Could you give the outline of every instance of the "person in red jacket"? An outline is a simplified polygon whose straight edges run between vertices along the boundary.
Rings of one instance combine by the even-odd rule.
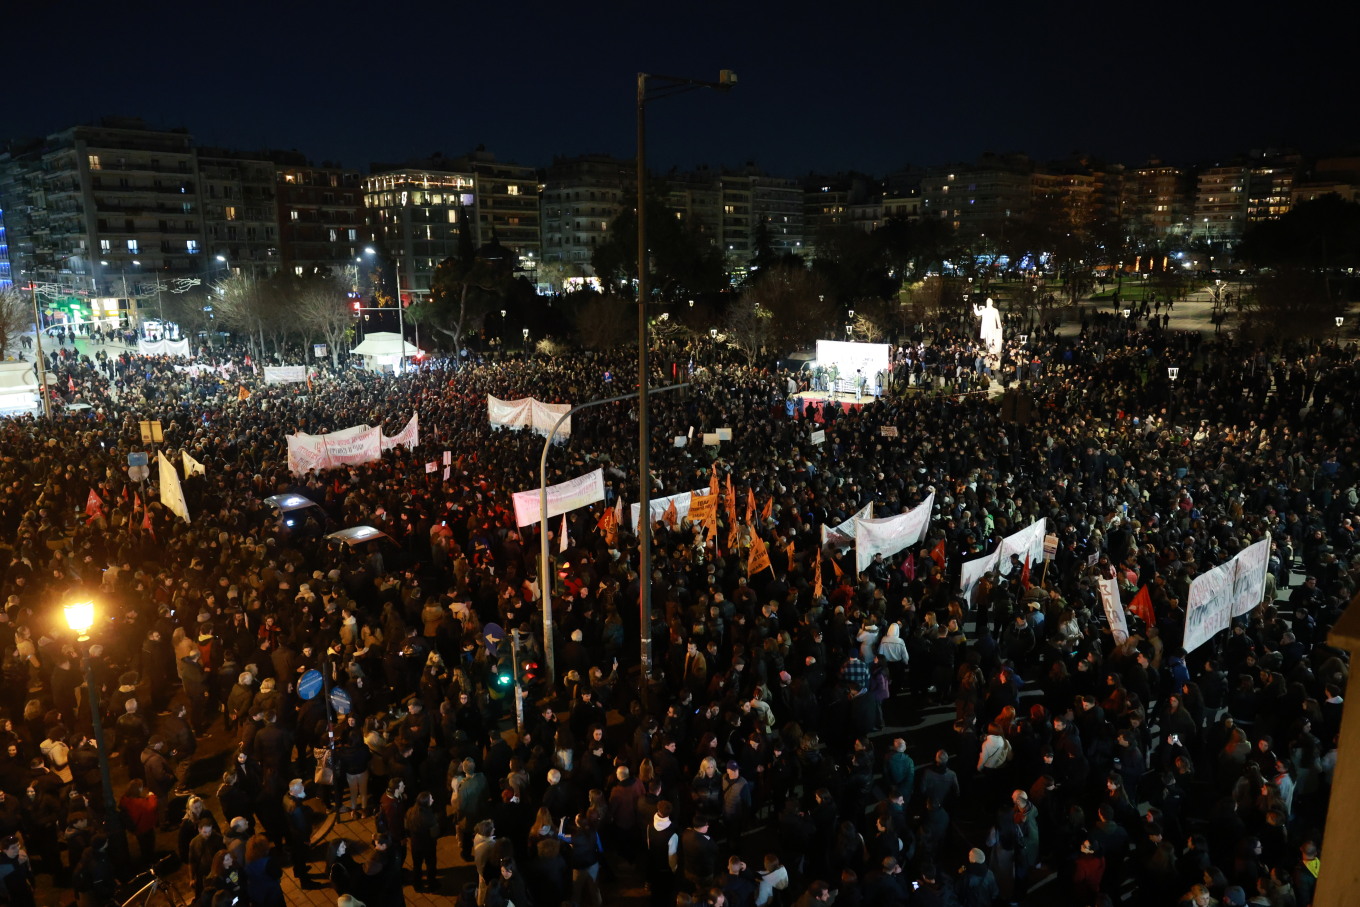
[[[1075,858],[1073,868],[1072,891],[1075,899],[1074,903],[1083,905],[1094,903],[1100,892],[1100,888],[1105,870],[1105,858],[1099,854],[1099,847],[1088,838],[1082,842],[1079,852]]]
[[[127,822],[127,827],[136,838],[142,862],[148,866],[152,864],[155,845],[155,834],[157,826],[157,812],[158,800],[154,793],[146,789],[144,782],[139,779],[132,779],[119,802],[119,807]]]

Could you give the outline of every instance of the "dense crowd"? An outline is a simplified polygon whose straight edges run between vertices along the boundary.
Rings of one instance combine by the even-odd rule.
[[[482,905],[602,904],[625,868],[641,869],[654,904],[1024,904],[1034,883],[1053,873],[1073,905],[1114,903],[1135,877],[1135,903],[1309,905],[1316,878],[1348,660],[1325,636],[1357,584],[1356,350],[1312,343],[1266,352],[1108,317],[1069,338],[1038,329],[989,365],[963,327],[916,336],[896,354],[903,380],[871,404],[790,414],[797,378],[727,360],[696,370],[688,348],[659,347],[653,384],[694,371],[688,391],[653,397],[653,495],[732,483],[739,519],[710,536],[684,519],[652,526],[655,676],[638,677],[637,533],[601,517],[636,494],[637,411],[629,402],[582,412],[548,460],[550,483],[604,468],[606,501],[569,515],[567,546],[552,538],[556,678],[526,682],[523,732],[515,733],[514,665],[543,665],[537,530],[516,528],[510,493],[536,487],[541,436],[490,428],[485,396],[579,403],[637,386],[629,351],[486,362],[395,377],[319,369],[308,384],[259,385],[241,349],[219,349],[193,363],[124,356],[56,359],[57,389],[89,414],[0,425],[0,545],[5,545],[0,674],[0,884],[13,904],[32,903],[35,873],[93,906],[109,902],[123,874],[117,853],[149,864],[159,830],[175,827],[198,905],[282,905],[281,868],[371,906],[402,903],[403,869],[418,887],[438,887],[438,839],[455,835]],[[1273,541],[1266,601],[1193,653],[1180,648],[1190,580],[1264,537]],[[418,412],[420,445],[319,476],[288,473],[285,436],[372,424],[393,435]],[[937,512],[924,542],[856,573],[853,553],[821,546],[821,534],[870,503],[881,518],[918,504],[934,491]],[[125,471],[144,419],[160,419],[173,463],[184,450],[206,469],[182,480],[191,523],[177,519]],[[1006,564],[961,600],[957,565],[1042,516],[1059,544],[1049,565]],[[123,835],[109,836],[82,664],[86,653],[103,708]],[[1130,639],[1116,645],[1096,596],[1096,577],[1117,577],[1126,602],[1146,586],[1156,621],[1129,616]],[[1006,420],[1000,402],[966,391],[987,368],[1034,401],[1024,421]],[[373,838],[310,841],[323,809],[376,818]],[[101,618],[85,642],[63,628],[62,604],[94,597]],[[387,537],[355,547],[327,541],[326,532],[363,523]],[[314,669],[343,697],[301,698],[298,680]],[[669,441],[731,426],[734,440],[712,449]],[[296,491],[318,505],[281,516],[264,498]],[[751,537],[765,541],[772,566],[747,576]],[[222,763],[196,750],[215,735],[232,741]]]

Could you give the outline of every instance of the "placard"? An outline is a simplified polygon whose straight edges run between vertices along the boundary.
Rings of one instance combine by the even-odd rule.
[[[704,446],[718,446],[720,443],[719,435],[715,432],[705,432],[703,435],[702,442]]]
[[[880,427],[880,433],[881,437],[890,438],[895,438],[899,437],[899,430],[897,426],[893,425],[885,425]]]
[[[1055,534],[1046,534],[1044,537],[1043,548],[1045,559],[1051,559],[1056,555],[1058,548],[1058,536]]]
[[[688,438],[684,435],[674,436],[673,445],[676,448],[683,448],[687,446]]]
[[[825,430],[818,430],[811,433],[810,438],[810,442],[815,445],[822,445],[825,441]]]
[[[732,435],[732,428],[718,428],[716,433],[720,441],[731,441],[733,436]]]

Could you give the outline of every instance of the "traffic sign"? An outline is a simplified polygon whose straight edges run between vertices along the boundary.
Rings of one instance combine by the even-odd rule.
[[[316,697],[323,685],[323,677],[319,670],[313,669],[305,672],[300,678],[297,689],[299,697],[304,700],[310,700]]]
[[[128,465],[134,467],[143,466],[147,466],[149,461],[147,452],[130,452],[127,459]]]
[[[331,688],[330,697],[331,705],[335,712],[347,714],[351,714],[352,700],[348,693],[341,688]]]
[[[139,466],[128,466],[127,471],[128,475],[131,480],[141,482],[146,480],[149,476],[149,467],[144,465]]]

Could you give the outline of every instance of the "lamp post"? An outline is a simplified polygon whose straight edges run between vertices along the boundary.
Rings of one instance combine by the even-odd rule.
[[[114,802],[110,768],[102,723],[102,708],[89,657],[88,644],[88,631],[93,624],[95,607],[93,601],[67,603],[63,609],[68,626],[76,633],[86,688],[88,692],[92,726],[98,755],[105,816],[109,839],[113,844],[115,858],[123,852],[123,838],[117,810]]]
[[[1341,330],[1345,320],[1344,316],[1337,315],[1339,316],[1335,316],[1335,324],[1337,329],[1336,342],[1338,347],[1341,345]]]
[[[648,101],[701,88],[709,88],[725,91],[735,86],[737,78],[731,70],[721,70],[717,82],[645,73],[637,73],[636,102],[637,148],[636,153],[638,373],[639,487],[640,514],[648,513],[650,497],[650,475],[649,456],[650,430],[648,412],[647,259],[645,202],[646,198],[646,105]],[[641,694],[645,706],[648,699],[648,679],[651,674],[651,557],[649,531],[639,532],[639,604],[641,623]],[[657,87],[649,96],[649,80]]]
[[[524,327],[522,330],[522,335],[524,343],[525,350],[527,354],[528,348],[528,343],[530,331],[528,327]]]

